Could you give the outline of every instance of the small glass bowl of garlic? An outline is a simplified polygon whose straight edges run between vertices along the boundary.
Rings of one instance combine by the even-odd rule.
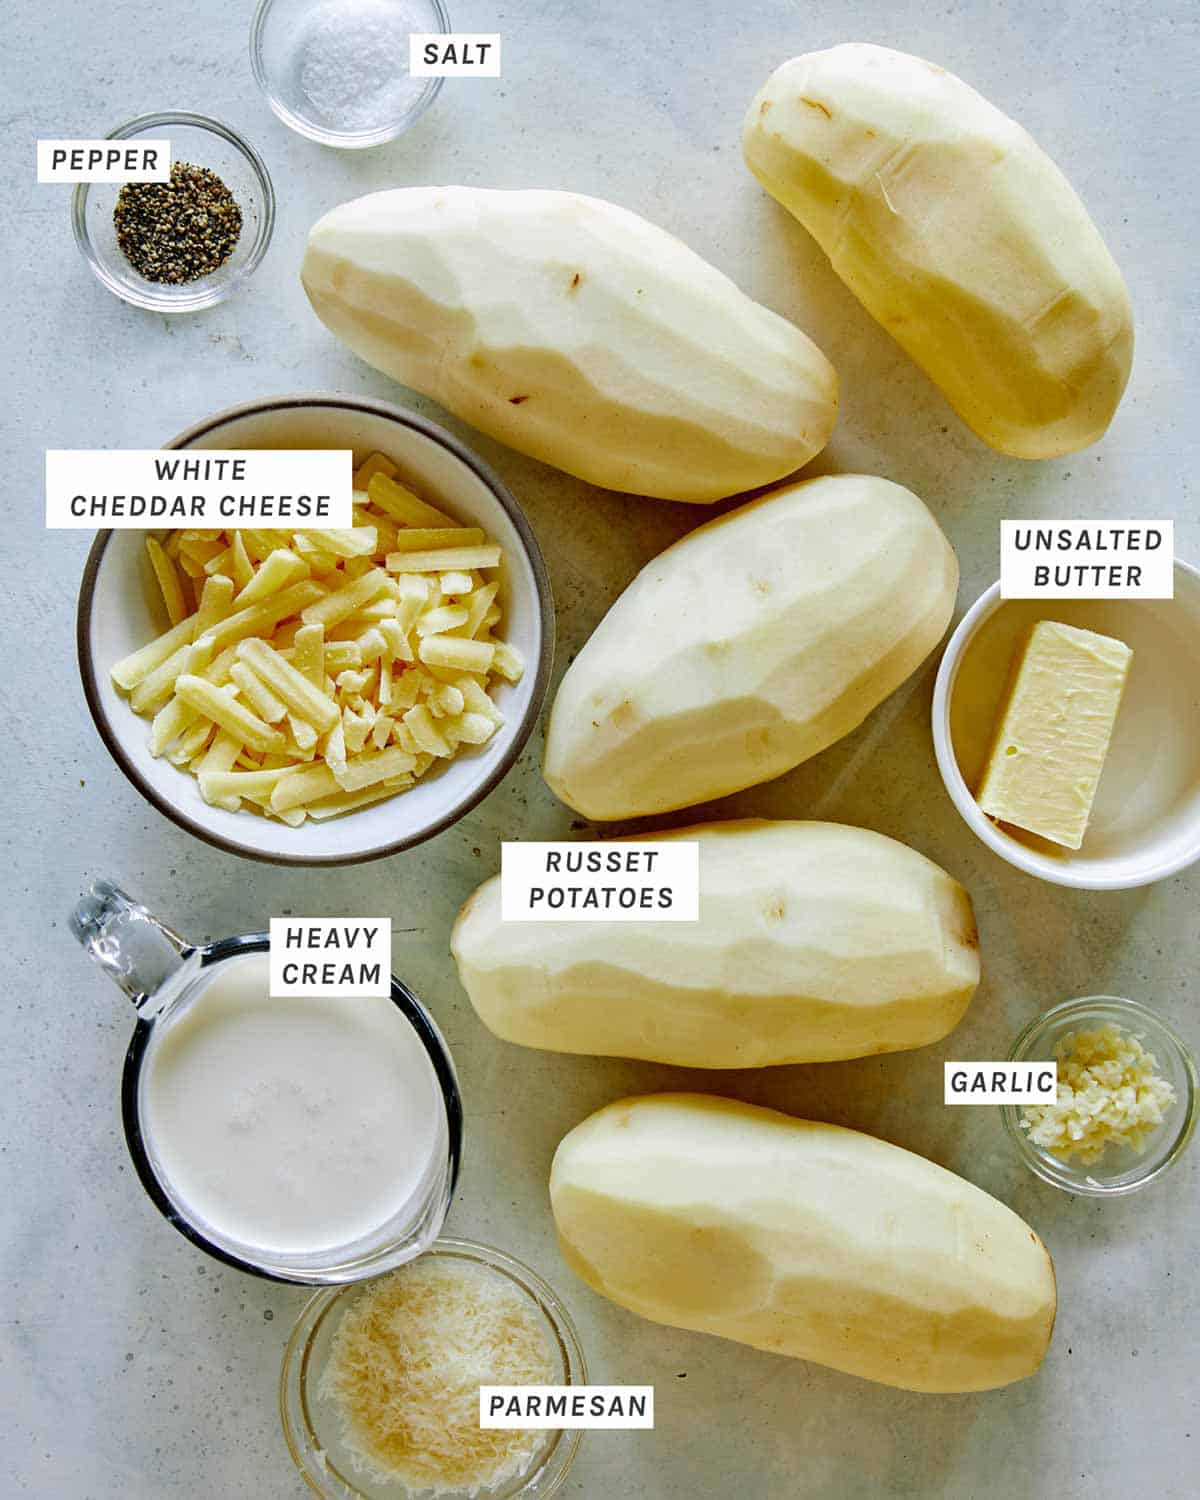
[[[1025,1165],[1041,1180],[1070,1193],[1100,1197],[1124,1196],[1157,1179],[1179,1158],[1191,1138],[1196,1121],[1198,1083],[1195,1063],[1185,1043],[1151,1009],[1133,1000],[1110,996],[1093,996],[1065,1001],[1036,1018],[1018,1035],[1009,1054],[1010,1062],[1055,1061],[1058,1066],[1058,1094],[1055,1104],[1003,1105],[1000,1113]]]

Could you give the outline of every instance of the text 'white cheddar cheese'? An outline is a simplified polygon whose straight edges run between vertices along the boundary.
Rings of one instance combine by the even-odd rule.
[[[788,484],[697,529],[647,564],[610,609],[562,680],[552,711],[544,759],[544,777],[560,799],[588,817],[603,820],[646,815],[697,804],[779,776],[850,732],[918,667],[942,637],[953,612],[958,580],[957,557],[929,511],[911,491],[877,477],[848,475]]]
[[[903,1389],[927,1392],[983,1391],[1023,1379],[1038,1370],[1050,1340],[1057,1306],[1052,1262],[1038,1237],[1016,1214],[972,1184],[908,1151],[852,1130],[802,1120],[727,1099],[677,1093],[623,1100],[592,1115],[563,1139],[553,1161],[550,1190],[558,1237],[567,1264],[595,1291],[652,1321],[721,1336]]]
[[[1015,825],[1073,850],[1082,846],[1133,654],[1122,641],[1046,619],[1032,628],[1014,672],[977,799],[987,815]]]
[[[655,840],[695,841],[699,847],[700,910],[698,922],[503,922],[498,876],[477,889],[459,914],[451,945],[463,985],[485,1025],[506,1040],[555,1051],[633,1057],[683,1066],[733,1068],[840,1059],[916,1047],[938,1040],[958,1023],[979,981],[978,942],[970,896],[926,857],[883,835],[832,823],[741,821],[653,834]]]
[[[600,486],[681,501],[708,502],[780,479],[803,465],[827,443],[837,410],[837,378],[829,362],[803,332],[756,302],[672,235],[615,204],[573,193],[442,187],[384,191],[343,204],[324,216],[311,230],[301,279],[320,319],[366,362],[428,396],[497,440]]]
[[[1122,275],[1080,200],[1060,170],[1021,127],[954,75],[918,57],[872,45],[848,44],[794,58],[776,69],[751,104],[743,131],[744,158],[757,178],[812,234],[843,281],[934,381],[977,436],[1003,453],[1034,460],[1071,453],[1099,439],[1113,417],[1131,371],[1133,315]]]

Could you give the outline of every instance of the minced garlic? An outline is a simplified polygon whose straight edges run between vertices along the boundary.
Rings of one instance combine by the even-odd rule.
[[[1070,1032],[1057,1043],[1058,1083],[1055,1104],[1023,1106],[1021,1123],[1032,1142],[1065,1161],[1075,1157],[1086,1166],[1098,1162],[1109,1145],[1128,1148],[1140,1155],[1145,1152],[1149,1137],[1163,1123],[1165,1112],[1177,1099],[1171,1083],[1158,1074],[1156,1060],[1135,1037],[1110,1022],[1097,1030]]]

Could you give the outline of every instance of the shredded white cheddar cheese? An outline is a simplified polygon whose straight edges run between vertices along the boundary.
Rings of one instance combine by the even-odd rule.
[[[1056,1103],[1023,1106],[1021,1122],[1031,1141],[1062,1160],[1077,1157],[1085,1166],[1098,1162],[1110,1145],[1143,1155],[1151,1135],[1158,1129],[1176,1098],[1172,1085],[1158,1073],[1155,1056],[1145,1050],[1138,1039],[1110,1023],[1094,1031],[1072,1032],[1062,1038],[1056,1048],[1058,1082]]]
[[[518,681],[524,668],[519,651],[497,635],[500,550],[479,528],[461,525],[395,481],[396,465],[375,453],[356,471],[354,524],[351,528],[182,530],[147,540],[147,553],[171,629],[112,667],[112,679],[136,712],[151,719],[150,752],[195,775],[204,800],[231,811],[245,809],[298,826],[309,818],[331,817],[401,793],[461,749],[484,745],[504,721],[492,695],[498,684]]]
[[[472,1262],[447,1256],[427,1256],[391,1273],[359,1292],[340,1319],[320,1381],[320,1395],[336,1403],[345,1444],[359,1470],[379,1482],[399,1482],[412,1491],[476,1493],[494,1489],[528,1470],[547,1434],[533,1431],[479,1427],[480,1385],[550,1384],[562,1378],[545,1322],[533,1301],[501,1274]]]

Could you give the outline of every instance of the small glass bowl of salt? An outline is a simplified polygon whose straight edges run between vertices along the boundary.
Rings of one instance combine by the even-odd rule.
[[[310,139],[332,147],[354,149],[379,145],[398,137],[424,113],[438,93],[443,79],[414,77],[409,72],[409,35],[449,33],[450,20],[442,0],[260,0],[251,31],[250,48],[253,73],[273,112],[292,129]]]

